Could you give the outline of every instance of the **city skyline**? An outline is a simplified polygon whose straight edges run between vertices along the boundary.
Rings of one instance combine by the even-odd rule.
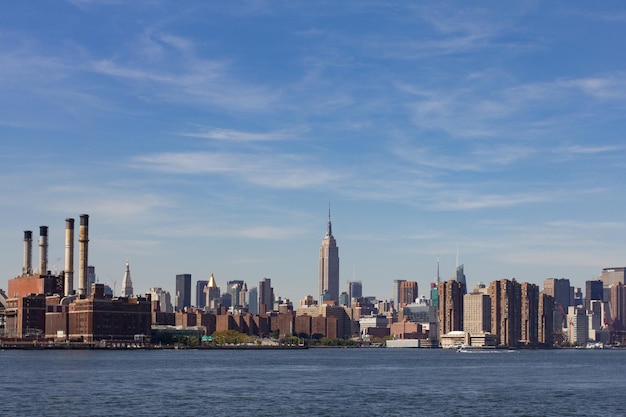
[[[21,273],[23,231],[49,226],[48,269],[64,270],[64,218],[90,213],[90,264],[95,266],[101,284],[121,283],[126,260],[131,261],[134,292],[142,293],[159,286],[173,293],[175,275],[189,272],[195,280],[208,280],[212,271],[220,285],[235,279],[255,285],[267,276],[277,296],[296,301],[309,294],[318,297],[318,257],[328,201],[332,203],[335,236],[341,245],[340,289],[349,281],[362,281],[364,294],[391,299],[394,280],[416,281],[425,296],[441,262],[441,280],[452,278],[459,263],[463,264],[469,290],[477,283],[512,278],[541,285],[545,278],[566,278],[579,288],[606,268],[626,266],[622,182],[626,94],[625,61],[619,41],[624,34],[622,4],[613,2],[592,5],[584,2],[504,4],[476,7],[463,3],[352,2],[333,4],[239,2],[232,4],[133,2],[77,0],[2,5],[0,48],[0,136],[0,271],[7,281]],[[82,285],[76,264],[74,288],[81,292]]]

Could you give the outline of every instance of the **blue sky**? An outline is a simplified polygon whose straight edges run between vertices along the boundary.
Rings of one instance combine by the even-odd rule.
[[[358,1],[334,2],[276,1],[195,2],[77,0],[61,1],[3,2],[0,8],[0,271],[7,280],[22,272],[22,230],[50,226],[50,268],[63,269],[65,218],[90,213],[90,260],[101,282],[120,285],[128,258],[136,293],[158,285],[173,292],[176,273],[192,273],[194,283],[214,273],[219,286],[232,279],[244,279],[253,287],[264,277],[271,278],[276,294],[296,301],[317,292],[317,260],[330,206],[341,262],[341,290],[347,280],[361,280],[365,294],[391,298],[393,279],[417,280],[423,294],[436,275],[438,255],[443,279],[452,276],[459,247],[459,262],[464,264],[469,286],[506,277],[541,284],[546,277],[567,277],[577,286],[599,275],[603,267],[626,266],[625,178],[626,36],[626,9],[621,2],[396,2]]]

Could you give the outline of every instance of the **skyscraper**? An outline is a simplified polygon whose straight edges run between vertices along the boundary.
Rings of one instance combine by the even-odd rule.
[[[549,278],[544,280],[544,287],[543,292],[553,298],[555,305],[555,317],[553,326],[554,332],[560,332],[565,327],[567,327],[566,312],[570,304],[570,283],[569,279],[561,278],[562,279]]]
[[[418,283],[414,281],[405,281],[400,284],[400,293],[399,306],[400,308],[404,307],[408,304],[414,303],[418,295]]]
[[[462,283],[455,280],[447,280],[449,281],[438,283],[439,310],[439,332],[440,336],[453,331],[463,331],[463,320],[464,304],[463,306],[464,286]]]
[[[246,283],[242,280],[232,280],[226,282],[226,290],[231,296],[232,307],[245,307],[245,300],[247,291],[247,287]]]
[[[360,281],[348,281],[346,286],[347,292],[349,298],[349,302],[348,305],[350,305],[350,302],[355,298],[361,298],[362,296],[362,282]]]
[[[216,309],[220,303],[221,293],[220,288],[218,287],[213,273],[211,273],[209,280],[207,284],[203,289],[203,291],[205,294],[205,306],[211,309]]]
[[[256,315],[259,314],[259,308],[258,304],[259,300],[258,295],[258,291],[257,287],[254,287],[249,290],[248,295],[249,293],[248,311],[252,314]]]
[[[267,278],[263,278],[259,283],[258,289],[259,303],[258,302],[259,311],[261,314],[272,311],[274,306],[274,296],[273,289],[271,286],[271,279]]]
[[[554,301],[553,297],[543,292],[539,292],[538,309],[538,343],[546,347],[551,347],[554,342]]]
[[[179,311],[183,310],[186,307],[191,307],[191,274],[177,274],[176,277],[175,309]]]
[[[590,280],[585,282],[585,294],[584,292],[585,299],[585,308],[589,309],[592,300],[603,300],[603,282],[600,280]]]
[[[92,284],[96,283],[96,279],[95,266],[88,266],[87,269],[87,278],[88,282],[87,293],[89,295],[91,295]]]
[[[477,335],[491,332],[491,300],[488,294],[478,292],[474,292],[463,296],[463,331],[472,335]]]
[[[204,291],[204,289],[207,285],[208,284],[208,280],[198,280],[196,284],[196,293],[195,291],[196,298],[195,307],[199,309],[203,309],[206,305],[206,295]]]
[[[397,279],[393,281],[393,296],[394,306],[397,312],[400,308],[401,288],[401,284],[407,280],[399,279]]]
[[[174,312],[171,303],[171,296],[169,292],[164,290],[159,287],[154,287],[149,289],[147,293],[151,295],[151,302],[154,307],[158,306],[158,311],[163,312],[170,313]]]
[[[464,273],[464,266],[463,264],[456,266],[455,276],[452,278],[463,285],[463,294],[467,294],[467,290],[466,277]]]
[[[521,285],[515,280],[502,279],[491,282],[489,286],[489,295],[491,299],[492,313],[491,319],[492,323],[491,328],[491,333],[497,335],[500,345],[511,347],[516,347],[520,339],[521,327]]]
[[[335,239],[332,234],[332,228],[329,208],[329,214],[326,233],[320,248],[319,263],[319,294],[323,301],[327,301],[332,300],[338,303],[339,299],[339,262],[338,249]]]
[[[519,342],[528,346],[536,346],[538,343],[538,334],[539,294],[539,287],[533,283],[522,282],[520,286],[520,335]]]
[[[122,283],[122,286],[120,295],[123,297],[128,297],[132,295],[133,295],[133,288],[130,271],[129,262],[127,259],[125,266],[126,267]]]

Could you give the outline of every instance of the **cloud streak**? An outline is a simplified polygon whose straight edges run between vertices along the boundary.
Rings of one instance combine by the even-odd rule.
[[[229,152],[170,152],[135,157],[131,162],[132,167],[158,172],[191,175],[203,175],[216,174],[225,175],[241,181],[274,188],[296,189],[320,186],[336,180],[342,176],[341,172],[331,171],[323,167],[316,167],[312,165],[303,157],[295,154],[249,154]]]

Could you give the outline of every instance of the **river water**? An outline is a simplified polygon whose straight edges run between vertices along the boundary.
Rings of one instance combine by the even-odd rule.
[[[96,351],[92,350],[48,351],[0,350],[0,416],[505,416],[626,416],[626,350],[471,351],[467,353],[445,350],[403,349],[363,349],[320,348],[304,350],[214,350]]]

